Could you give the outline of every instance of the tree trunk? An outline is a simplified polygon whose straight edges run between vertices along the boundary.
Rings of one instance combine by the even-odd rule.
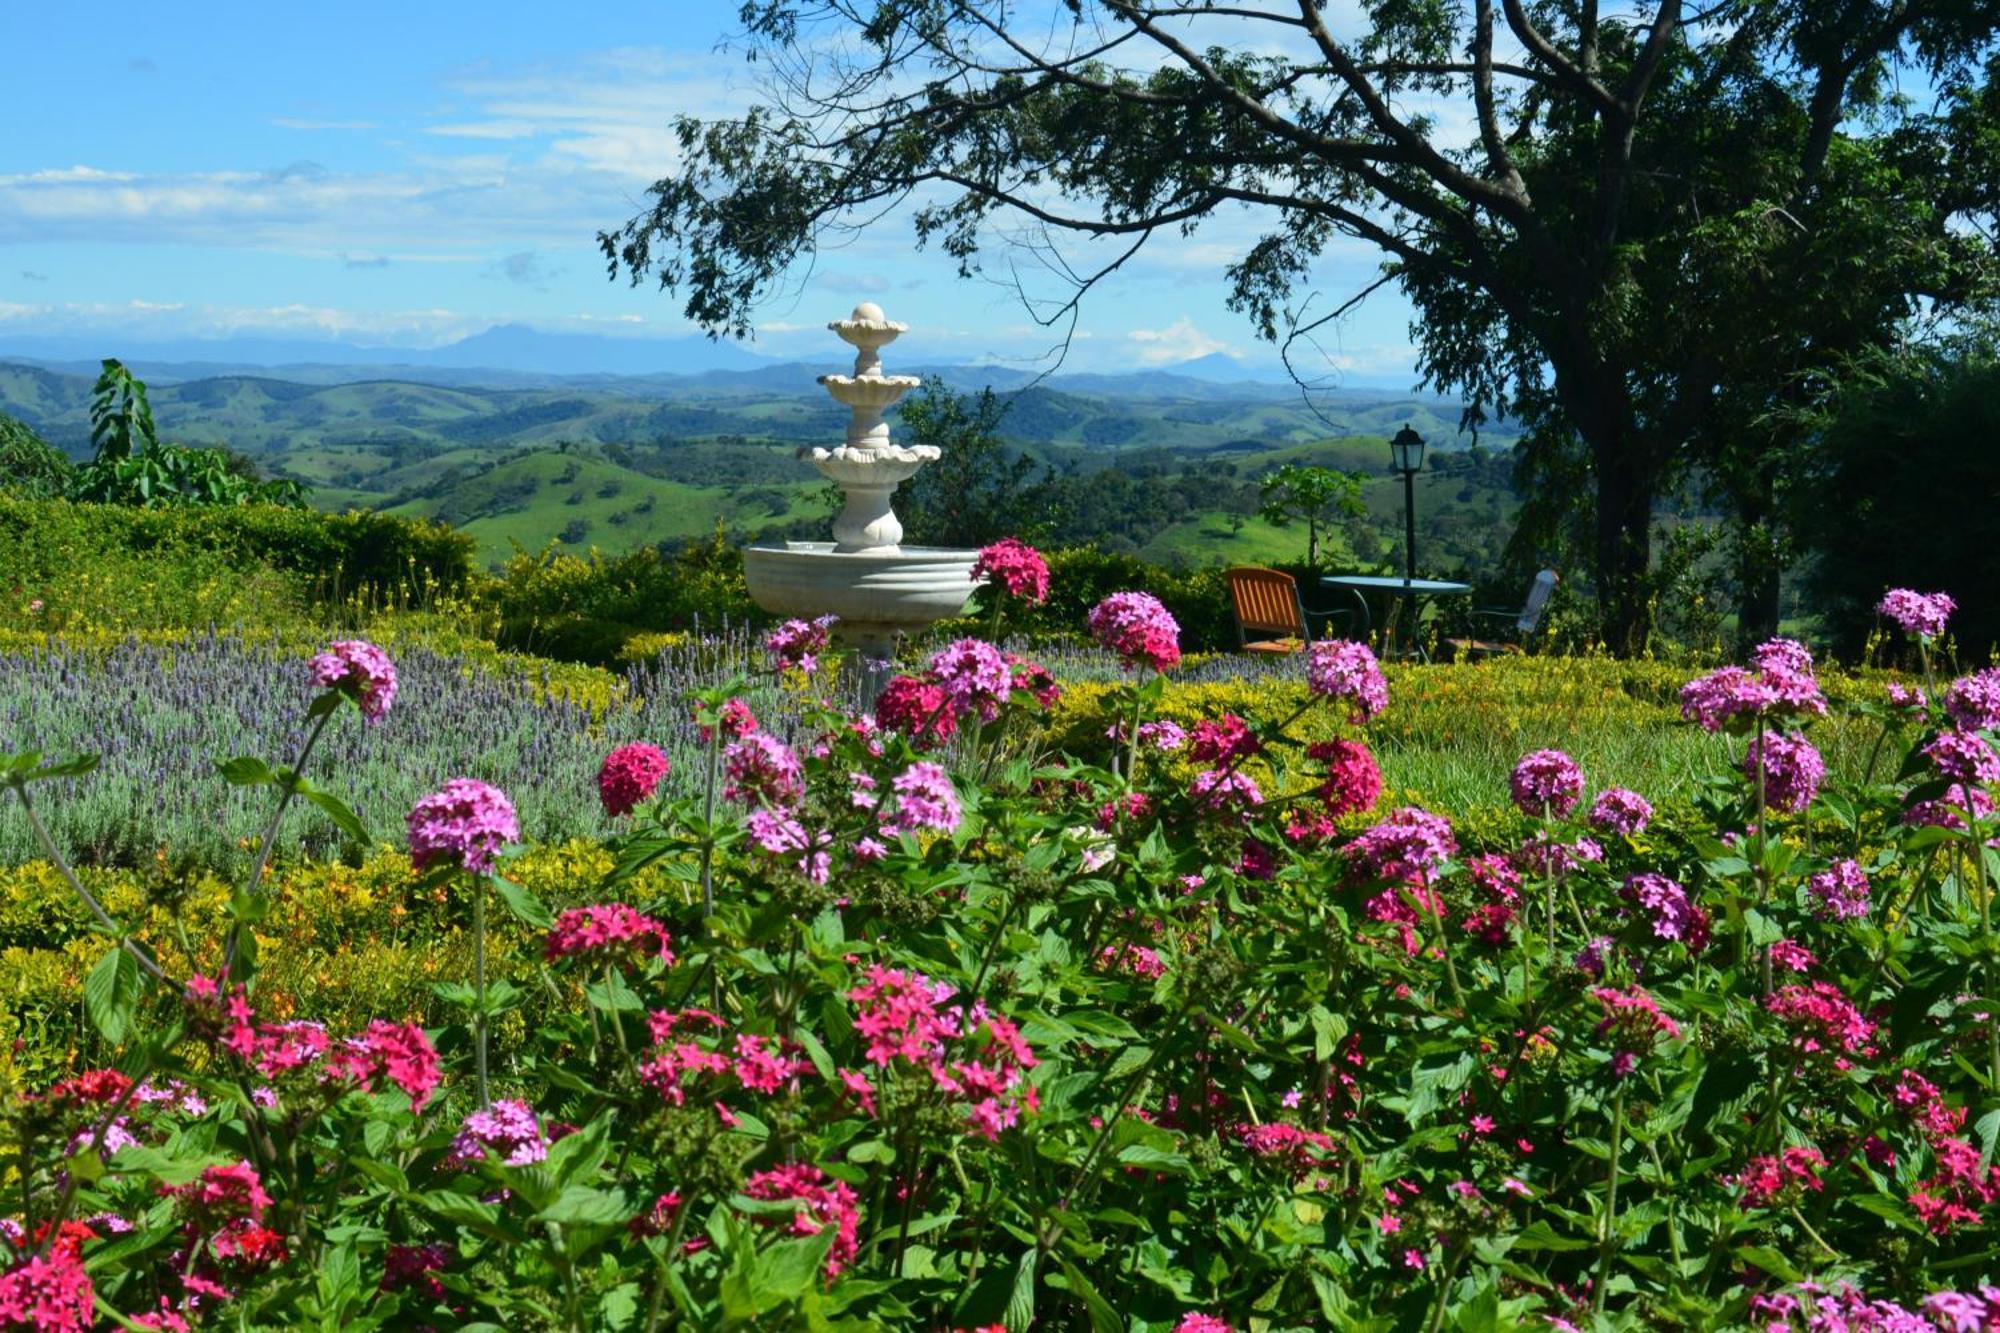
[[[1621,657],[1643,653],[1651,634],[1652,614],[1649,580],[1652,506],[1656,481],[1642,451],[1621,432],[1608,439],[1591,440],[1596,488],[1595,570],[1601,634],[1608,650]]]

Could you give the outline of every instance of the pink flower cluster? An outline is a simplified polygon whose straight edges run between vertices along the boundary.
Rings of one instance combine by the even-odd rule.
[[[1584,773],[1570,756],[1558,750],[1544,749],[1529,753],[1518,762],[1510,777],[1510,792],[1516,807],[1529,816],[1565,818],[1580,800],[1585,784]]]
[[[1678,1025],[1662,1011],[1651,995],[1636,985],[1627,988],[1597,987],[1591,991],[1602,1007],[1603,1016],[1596,1028],[1597,1034],[1610,1037],[1614,1052],[1611,1068],[1614,1076],[1621,1078],[1631,1074],[1639,1059],[1653,1052],[1660,1037],[1678,1039],[1681,1035]]]
[[[1768,732],[1748,743],[1743,761],[1743,772],[1752,783],[1762,782],[1765,803],[1770,807],[1792,813],[1803,811],[1812,801],[1825,777],[1825,765],[1819,751],[1799,733]]]
[[[962,820],[962,812],[958,796],[949,776],[941,766],[931,762],[916,762],[892,780],[893,807],[882,810],[882,830],[892,836],[929,830],[945,833],[953,832]]]
[[[1315,793],[1324,805],[1324,813],[1329,819],[1372,810],[1380,799],[1384,784],[1379,766],[1370,748],[1359,741],[1336,740],[1313,743],[1307,747],[1307,757],[1326,766],[1326,776]]]
[[[486,1110],[472,1112],[464,1119],[447,1158],[447,1163],[456,1166],[475,1165],[494,1155],[507,1166],[526,1166],[546,1159],[550,1145],[532,1108],[520,1100],[504,1099],[493,1102]]]
[[[1222,718],[1204,720],[1197,723],[1190,734],[1189,757],[1197,762],[1216,764],[1233,764],[1260,753],[1263,747],[1242,717],[1226,713]]]
[[[1786,1147],[1780,1155],[1764,1155],[1752,1158],[1736,1180],[1743,1192],[1743,1202],[1746,1207],[1768,1207],[1774,1204],[1796,1204],[1803,1192],[1817,1192],[1824,1188],[1819,1172],[1826,1167],[1825,1158],[1817,1149],[1809,1146]]]
[[[414,1024],[372,1020],[364,1033],[330,1048],[327,1057],[328,1070],[336,1077],[348,1079],[367,1089],[376,1091],[385,1080],[409,1095],[413,1109],[421,1112],[442,1080],[442,1066],[436,1051],[423,1029]]]
[[[1600,793],[1593,804],[1588,817],[1591,825],[1603,831],[1631,836],[1642,833],[1648,825],[1654,812],[1649,802],[1642,796],[1628,789],[1614,787],[1606,789]]]
[[[768,733],[755,731],[728,745],[723,751],[724,797],[747,805],[788,809],[796,804],[804,794],[802,766],[797,754],[783,742]]]
[[[1008,657],[991,643],[975,638],[965,638],[954,642],[932,656],[929,665],[932,679],[942,689],[954,712],[961,717],[975,714],[983,721],[994,721],[1011,694],[1014,676]]]
[[[1604,861],[1604,850],[1596,840],[1586,836],[1570,841],[1550,837],[1546,831],[1538,831],[1535,835],[1523,842],[1512,855],[1514,862],[1522,871],[1548,877],[1566,875],[1586,864],[1595,864]]]
[[[1122,973],[1146,980],[1156,979],[1165,974],[1166,966],[1158,952],[1147,946],[1126,942],[1106,945],[1099,953],[1097,965],[1101,970]]]
[[[407,817],[408,841],[414,865],[422,871],[440,862],[453,863],[474,874],[492,870],[498,850],[520,838],[518,819],[510,801],[500,790],[472,778],[453,778],[438,791],[417,801]]]
[[[1985,739],[1973,732],[1947,729],[1938,733],[1922,750],[1943,778],[1952,783],[1991,784],[2000,780],[2000,757]]]
[[[1351,707],[1350,720],[1357,723],[1373,717],[1385,709],[1389,701],[1386,679],[1374,654],[1366,644],[1349,641],[1321,641],[1310,646],[1307,667],[1308,688],[1312,694],[1327,698],[1349,700]]]
[[[726,1024],[710,1010],[654,1011],[648,1018],[654,1046],[639,1066],[640,1081],[678,1107],[687,1103],[690,1081],[705,1075],[732,1077],[742,1089],[767,1096],[792,1085],[814,1069],[792,1044],[758,1034],[739,1031],[725,1043]],[[708,1034],[709,1045],[696,1038],[702,1032]],[[730,1119],[718,1102],[717,1111]]]
[[[36,1330],[40,1333],[86,1333],[97,1325],[94,1287],[78,1255],[69,1247],[57,1246],[46,1257],[31,1254],[0,1276],[0,1329]]]
[[[865,982],[850,989],[847,997],[856,1006],[855,1029],[866,1041],[868,1062],[886,1070],[900,1061],[920,1068],[937,1089],[966,1103],[970,1130],[991,1141],[1019,1122],[1022,1112],[1035,1110],[1039,1099],[1025,1072],[1038,1064],[1034,1052],[1011,1021],[989,1012],[979,1000],[962,1010],[945,1007],[955,991],[918,973],[874,965],[867,970]],[[847,1081],[866,1106],[872,1106],[872,1089],[860,1075]],[[947,1057],[963,1036],[967,1054],[956,1060]]]
[[[1180,662],[1179,624],[1156,597],[1142,592],[1118,592],[1106,597],[1088,613],[1087,626],[1100,645],[1120,657],[1128,671],[1143,664],[1157,671],[1166,671]]]
[[[983,579],[995,583],[1009,595],[1039,604],[1047,600],[1050,584],[1050,571],[1044,558],[1036,549],[1010,536],[981,549],[969,573],[975,582]]]
[[[1754,671],[1734,666],[1724,667],[1687,683],[1680,692],[1681,714],[1707,731],[1748,729],[1760,716],[1768,720],[1826,713],[1826,703],[1813,676],[1811,654],[1802,646],[1791,640],[1775,639],[1760,645],[1753,653]]]
[[[1259,1158],[1281,1162],[1297,1177],[1333,1165],[1338,1155],[1337,1145],[1329,1135],[1282,1121],[1237,1125],[1234,1132],[1245,1148]]]
[[[669,931],[662,923],[625,904],[611,903],[568,909],[559,914],[549,930],[544,954],[548,961],[581,956],[596,964],[618,964],[635,959],[642,961],[657,957],[670,966],[674,961]]]
[[[1837,1052],[1836,1066],[1846,1068],[1845,1055],[1875,1053],[1871,1043],[1877,1024],[1865,1017],[1838,987],[1824,981],[1807,984],[1793,982],[1778,988],[1764,1000],[1766,1009],[1788,1026],[1793,1046],[1804,1054]]]
[[[765,636],[765,648],[772,670],[780,672],[793,668],[811,675],[818,668],[818,655],[829,649],[831,628],[838,617],[825,615],[811,620],[789,619]]]
[[[1223,1319],[1198,1312],[1191,1312],[1184,1315],[1174,1328],[1171,1333],[1234,1333],[1233,1326]]]
[[[1912,804],[1903,813],[1901,822],[1908,826],[1935,826],[1961,830],[1967,827],[1965,815],[1969,812],[1974,819],[1983,820],[1994,812],[1994,803],[1983,788],[1954,784],[1938,797]]]
[[[1972,731],[2000,729],[2000,667],[1991,667],[1968,676],[1956,679],[1947,690],[1945,701],[1946,714],[1962,729]]]
[[[225,998],[213,978],[198,975],[187,982],[186,995],[193,1016],[216,1037],[218,1046],[271,1080],[321,1061],[323,1078],[349,1081],[373,1091],[385,1080],[405,1091],[417,1111],[425,1106],[442,1078],[440,1061],[424,1030],[413,1024],[372,1020],[365,1032],[337,1043],[330,1042],[322,1025],[304,1021],[260,1022],[240,985]]]
[[[1208,810],[1222,812],[1246,809],[1261,804],[1264,798],[1258,785],[1247,773],[1219,768],[1204,770],[1196,774],[1190,786],[1190,794],[1197,805]]]
[[[1368,879],[1420,882],[1457,852],[1457,844],[1448,819],[1417,807],[1405,807],[1398,809],[1347,844],[1345,850],[1350,866]]]
[[[1471,886],[1484,900],[1467,907],[1460,925],[1468,935],[1491,947],[1500,948],[1509,944],[1520,898],[1521,875],[1505,857],[1490,853],[1472,857],[1466,865]]]
[[[696,703],[693,712],[699,738],[705,744],[711,743],[718,730],[725,739],[738,740],[759,730],[758,720],[746,702],[740,698],[732,697],[724,702],[718,710],[712,710],[706,703]]]
[[[1649,917],[1654,938],[1685,943],[1693,952],[1705,948],[1710,938],[1710,919],[1705,911],[1693,903],[1683,886],[1665,875],[1648,872],[1628,876],[1620,895]]]
[[[818,1167],[808,1164],[795,1164],[766,1170],[751,1176],[741,1191],[750,1198],[768,1201],[796,1200],[800,1204],[787,1229],[793,1236],[813,1236],[829,1226],[835,1228],[835,1238],[825,1260],[825,1277],[830,1281],[852,1264],[858,1254],[858,1201],[852,1187],[842,1181],[829,1179]],[[760,1213],[752,1220],[768,1226],[778,1220]]]
[[[1946,593],[1922,594],[1906,587],[1887,591],[1876,607],[1878,613],[1897,624],[1907,634],[1926,639],[1936,639],[1944,633],[1948,620],[1956,608],[1954,600]]]
[[[671,770],[670,760],[657,746],[644,742],[634,742],[615,748],[604,758],[598,778],[601,802],[607,815],[616,818],[628,814],[642,802],[651,799]]]
[[[379,723],[392,705],[398,689],[398,675],[392,659],[379,647],[362,639],[332,642],[324,651],[312,658],[309,666],[313,683],[322,689],[335,689],[355,700],[365,720],[370,724]]]

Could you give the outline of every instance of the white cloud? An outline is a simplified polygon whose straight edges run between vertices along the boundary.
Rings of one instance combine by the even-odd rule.
[[[1190,317],[1184,315],[1166,328],[1154,330],[1136,329],[1127,332],[1126,339],[1138,345],[1133,354],[1140,364],[1151,366],[1171,365],[1220,352],[1234,357],[1240,354],[1233,345],[1198,328]]]

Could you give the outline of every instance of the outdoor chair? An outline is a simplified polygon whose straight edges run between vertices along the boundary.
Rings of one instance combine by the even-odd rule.
[[[1550,568],[1537,572],[1524,605],[1518,610],[1474,610],[1471,614],[1475,621],[1493,622],[1492,638],[1453,638],[1445,640],[1456,655],[1468,658],[1523,652],[1540,629],[1559,579],[1558,573]]]
[[[1323,623],[1332,613],[1308,613],[1301,602],[1296,579],[1281,571],[1259,567],[1235,567],[1226,572],[1237,625],[1241,651],[1268,654],[1287,654],[1299,651],[1313,640],[1311,617],[1317,614]]]

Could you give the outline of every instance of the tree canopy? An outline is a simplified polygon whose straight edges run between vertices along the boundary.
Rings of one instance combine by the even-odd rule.
[[[1763,494],[1763,465],[1740,451],[1748,438],[1773,446],[1771,409],[1815,369],[1902,335],[1911,321],[1990,302],[2000,145],[1992,128],[2000,0],[1663,0],[1611,9],[1594,0],[1364,0],[1351,17],[1314,0],[1064,0],[1026,9],[1007,0],[745,0],[747,51],[766,73],[762,102],[740,118],[679,120],[679,161],[652,189],[651,207],[599,237],[613,273],[658,280],[711,333],[747,332],[760,298],[823,244],[905,206],[919,244],[939,246],[972,275],[995,239],[1027,246],[1064,284],[1050,301],[1023,293],[1044,323],[1067,324],[1089,291],[1151,240],[1249,217],[1260,229],[1228,267],[1231,305],[1300,367],[1313,338],[1377,286],[1399,285],[1419,314],[1413,331],[1423,382],[1526,424],[1521,476],[1543,503],[1526,511],[1524,547],[1579,536],[1612,646],[1637,650],[1647,638],[1652,509],[1658,496],[1697,463],[1746,498]],[[1360,238],[1383,252],[1383,272],[1363,293],[1319,293],[1316,264],[1339,238]]]

